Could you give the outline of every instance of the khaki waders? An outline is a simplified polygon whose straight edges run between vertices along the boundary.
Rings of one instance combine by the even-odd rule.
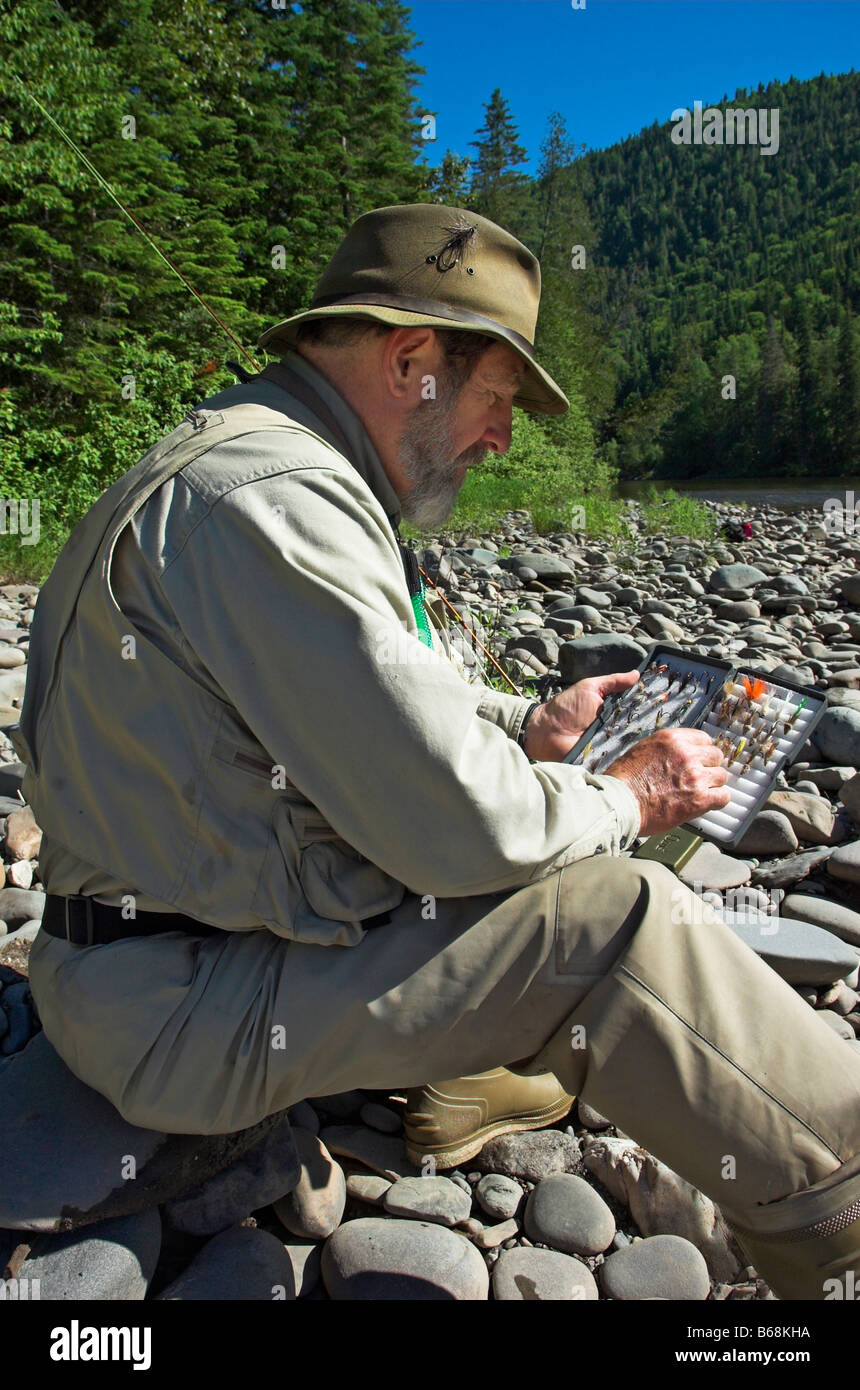
[[[403,1088],[532,1057],[526,1071],[549,1067],[563,1084],[717,1202],[732,1225],[753,1230],[762,1207],[825,1181],[860,1152],[860,1058],[702,902],[664,867],[644,860],[594,856],[514,892],[435,902],[408,895],[388,925],[374,928],[357,947],[325,947],[284,940],[265,930],[200,939],[175,933],[86,948],[39,934],[31,951],[31,982],[48,1037],[76,1075],[107,1096],[130,1123],[173,1132],[214,1133],[241,1129],[303,1098],[353,1088]],[[845,1206],[834,1188],[798,1226],[804,1228]],[[786,1297],[823,1297],[817,1272],[812,1291],[787,1291]],[[784,1201],[767,1215],[785,1226]],[[772,1247],[798,1254],[802,1241]],[[767,1245],[759,1266],[767,1278]]]

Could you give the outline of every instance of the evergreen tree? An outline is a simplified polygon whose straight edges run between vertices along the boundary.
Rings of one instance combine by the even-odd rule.
[[[577,156],[575,146],[569,138],[566,124],[562,115],[556,111],[549,115],[547,132],[541,147],[541,161],[538,168],[538,203],[540,218],[540,235],[537,248],[538,259],[543,262],[552,234],[558,221],[564,218],[566,212],[570,218],[569,197],[569,181],[565,185],[564,172]]]
[[[519,200],[515,195],[522,191],[524,177],[515,168],[527,160],[527,151],[518,142],[518,133],[500,89],[496,88],[484,107],[485,123],[475,132],[479,138],[469,143],[478,150],[473,166],[471,191],[473,204],[480,213],[501,225],[508,226],[520,210]]]
[[[837,468],[846,475],[855,473],[860,462],[860,350],[854,320],[849,310],[845,309],[842,314],[838,338],[838,364],[836,386],[835,439]]]
[[[431,201],[449,206],[468,207],[470,203],[469,178],[470,160],[447,149],[439,168],[430,171],[428,186]]]

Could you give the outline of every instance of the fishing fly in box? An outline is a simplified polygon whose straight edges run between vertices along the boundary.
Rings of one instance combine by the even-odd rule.
[[[796,757],[826,709],[825,696],[809,687],[783,680],[774,683],[766,673],[736,667],[729,661],[690,655],[669,645],[657,645],[642,659],[639,682],[624,692],[606,697],[599,715],[563,761],[584,765],[589,772],[602,772],[643,738],[663,728],[700,727],[714,739],[729,770],[730,803],[687,823],[696,831],[726,845],[736,844],[767,799],[781,770]]]

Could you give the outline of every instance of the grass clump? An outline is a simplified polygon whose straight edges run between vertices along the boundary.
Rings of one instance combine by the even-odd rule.
[[[715,539],[718,531],[718,521],[712,510],[692,496],[679,494],[671,488],[661,492],[651,484],[646,490],[641,502],[641,522],[643,530],[650,534],[661,533],[667,536],[679,536],[710,541]]]

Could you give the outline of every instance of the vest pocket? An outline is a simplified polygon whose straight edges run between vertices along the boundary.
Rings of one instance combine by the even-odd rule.
[[[270,839],[252,904],[262,921],[290,939],[316,944],[356,946],[365,936],[361,921],[398,906],[406,895],[406,886],[363,857],[334,831],[323,816],[314,808],[280,800],[273,810]]]

